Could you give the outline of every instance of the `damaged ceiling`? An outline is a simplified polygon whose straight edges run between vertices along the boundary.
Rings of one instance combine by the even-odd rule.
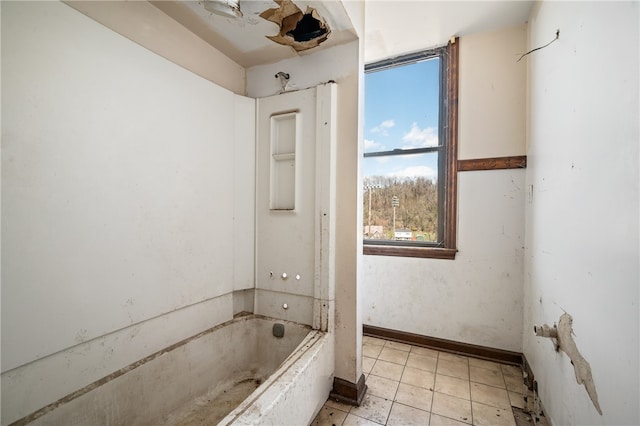
[[[365,1],[365,33],[364,54],[366,63],[445,44],[451,36],[463,36],[481,32],[494,30],[527,22],[534,0],[486,1],[348,0],[311,1],[301,0],[218,0],[239,4],[242,15],[238,17],[226,17],[211,12],[205,8],[205,1],[151,0],[152,4],[205,41],[245,68],[275,62],[358,39],[342,3],[349,1]],[[301,36],[296,32],[299,25]]]
[[[239,0],[242,16],[235,18],[218,15],[205,9],[203,1],[151,1],[152,4],[242,66],[247,68],[257,65],[274,62],[312,52],[320,48],[325,48],[349,42],[357,39],[350,20],[341,2],[300,1],[284,0],[273,1],[253,0]]]

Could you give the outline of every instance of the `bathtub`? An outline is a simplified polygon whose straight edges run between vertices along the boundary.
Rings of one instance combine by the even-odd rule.
[[[252,314],[239,317],[177,343],[124,368],[21,420],[21,424],[66,425],[172,425],[210,424],[231,425],[308,425],[325,402],[331,388],[333,379],[333,340],[331,334],[295,323]],[[283,324],[284,336],[274,337],[274,324]]]

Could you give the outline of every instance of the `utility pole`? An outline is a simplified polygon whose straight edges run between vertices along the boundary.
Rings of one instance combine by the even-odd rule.
[[[396,207],[399,207],[399,197],[394,195],[392,198],[393,214],[393,238],[395,241],[396,237]]]
[[[367,234],[371,234],[371,213],[372,197],[372,193],[374,188],[381,188],[381,184],[368,184],[363,187],[368,191],[368,221]]]

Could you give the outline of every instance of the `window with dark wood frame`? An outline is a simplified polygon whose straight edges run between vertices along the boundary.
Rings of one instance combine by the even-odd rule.
[[[459,39],[455,39],[443,47],[381,61],[365,66],[365,72],[373,72],[435,58],[440,59],[440,84],[438,146],[414,149],[395,149],[387,151],[365,153],[365,158],[400,155],[414,155],[438,152],[438,176],[437,180],[438,200],[438,216],[437,237],[430,241],[400,241],[395,228],[395,208],[394,212],[394,240],[378,240],[370,238],[364,238],[363,251],[365,255],[377,255],[447,259],[454,259],[456,254],[457,196],[457,148],[458,126],[457,114],[458,110],[458,59]],[[373,228],[370,221],[368,227],[362,226],[365,231],[371,232]],[[370,184],[364,191],[373,191]],[[366,210],[363,217],[367,217]],[[392,201],[397,203],[397,199]]]

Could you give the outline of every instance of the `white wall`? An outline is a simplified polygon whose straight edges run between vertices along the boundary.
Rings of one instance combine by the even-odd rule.
[[[530,363],[538,381],[542,402],[553,425],[578,424],[634,425],[640,423],[639,402],[639,216],[639,74],[640,4],[636,2],[542,2],[533,9],[530,24],[530,48],[547,44],[560,29],[560,38],[555,43],[530,55],[527,60],[530,68],[530,114],[528,152],[527,185],[532,185],[533,196],[526,209],[524,353]],[[533,336],[533,324],[555,323],[564,311],[573,316],[574,339],[580,352],[590,364],[603,414],[596,413],[584,387],[576,382],[573,368],[566,354],[554,352],[551,341]]]
[[[84,1],[66,0],[65,3],[116,32],[178,65],[237,94],[243,95],[245,91],[245,69],[163,12],[156,5],[146,1]]]
[[[2,2],[2,325],[2,424],[11,422],[154,351],[231,318],[233,309],[232,291],[253,286],[253,216],[245,212],[247,192],[252,199],[253,177],[252,155],[254,102],[236,95],[164,59],[95,22],[65,4],[54,2]],[[243,235],[233,235],[239,229],[247,229]]]
[[[484,346],[520,352],[522,347],[522,292],[524,225],[524,170],[519,170],[462,172],[458,174],[458,252],[455,260],[444,260],[373,256],[364,256],[363,293],[363,320],[366,324]],[[459,159],[523,155],[525,136],[525,64],[515,62],[526,46],[526,31],[524,25],[493,32],[460,38]]]

